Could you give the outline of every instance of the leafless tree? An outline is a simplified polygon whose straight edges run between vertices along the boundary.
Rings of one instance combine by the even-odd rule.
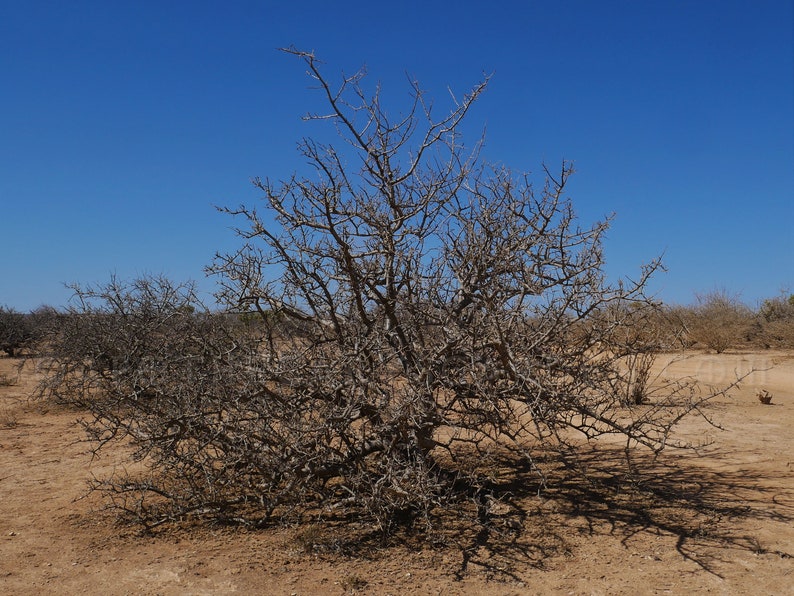
[[[277,467],[301,471],[291,484],[310,483],[327,500],[344,498],[363,507],[386,526],[400,510],[423,514],[460,490],[465,493],[482,484],[462,454],[481,454],[497,446],[529,459],[533,443],[571,450],[579,440],[609,433],[624,435],[627,446],[642,445],[656,451],[665,445],[671,425],[692,406],[690,389],[675,385],[652,406],[633,413],[626,401],[640,402],[638,380],[627,380],[625,362],[659,348],[642,339],[640,325],[659,308],[643,294],[646,281],[659,266],[657,260],[643,268],[636,280],[609,285],[604,274],[601,244],[608,221],[580,228],[564,189],[573,167],[565,162],[556,174],[545,168],[544,184],[536,190],[527,176],[517,176],[505,168],[479,163],[477,148],[467,153],[458,127],[488,82],[484,80],[439,118],[417,83],[411,83],[412,102],[408,112],[393,119],[383,108],[379,88],[369,97],[361,86],[363,72],[344,78],[337,87],[324,76],[313,54],[289,50],[303,61],[326,103],[326,110],[306,118],[334,123],[340,139],[337,145],[304,140],[299,147],[315,174],[279,182],[257,179],[265,208],[226,209],[246,223],[239,231],[246,244],[235,254],[218,256],[211,270],[223,277],[222,297],[231,304],[300,323],[306,331],[298,338],[269,337],[262,367],[270,399],[286,405],[283,424],[295,432]]]
[[[379,89],[367,95],[359,72],[333,86],[312,54],[288,50],[305,64],[325,101],[326,111],[307,117],[337,126],[338,146],[304,139],[300,150],[315,171],[280,182],[255,180],[264,195],[261,208],[225,209],[242,221],[243,246],[234,254],[218,254],[210,270],[220,280],[219,297],[243,317],[210,313],[199,307],[193,288],[155,279],[76,290],[77,305],[56,341],[45,391],[88,407],[95,416],[85,424],[97,441],[130,440],[150,473],[109,479],[100,484],[120,506],[151,525],[192,513],[256,523],[307,513],[317,517],[350,514],[386,533],[401,524],[434,523],[434,515],[456,503],[485,519],[500,493],[489,461],[497,454],[503,465],[536,471],[540,483],[545,469],[535,454],[552,449],[572,461],[584,441],[606,434],[623,437],[627,454],[640,445],[657,453],[670,442],[670,428],[702,401],[691,386],[669,382],[651,394],[632,361],[659,349],[658,338],[642,331],[659,307],[643,293],[647,280],[660,265],[654,260],[634,279],[609,284],[603,271],[602,240],[608,221],[581,228],[564,191],[573,167],[565,162],[556,173],[546,168],[542,186],[534,188],[530,177],[479,162],[478,147],[468,153],[461,140],[460,124],[486,86],[486,79],[439,117],[417,83],[412,83],[408,112],[392,118],[383,107]]]

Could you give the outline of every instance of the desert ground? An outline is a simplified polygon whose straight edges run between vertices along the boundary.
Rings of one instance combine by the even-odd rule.
[[[77,422],[80,412],[60,406],[31,401],[27,397],[36,380],[30,363],[18,375],[16,359],[0,358],[0,594],[345,594],[794,594],[794,352],[760,352],[718,354],[692,353],[667,356],[666,377],[693,377],[705,384],[725,385],[737,374],[748,374],[739,386],[710,403],[704,411],[721,429],[696,417],[682,422],[675,437],[701,447],[696,450],[668,450],[654,463],[653,500],[646,508],[636,506],[636,499],[600,499],[576,487],[563,487],[526,497],[522,540],[430,545],[418,543],[359,549],[355,554],[322,546],[335,543],[324,528],[282,527],[255,531],[202,524],[165,529],[153,535],[119,522],[97,494],[86,494],[89,478],[109,473],[120,459],[110,452],[94,458]],[[755,395],[760,388],[773,393],[772,405],[762,405]],[[594,449],[594,457],[610,457],[608,448]]]

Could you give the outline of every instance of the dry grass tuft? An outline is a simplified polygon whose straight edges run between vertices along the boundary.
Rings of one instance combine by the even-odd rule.
[[[15,427],[18,425],[19,421],[18,413],[16,411],[4,406],[0,407],[0,428],[10,429]]]
[[[369,582],[367,580],[356,574],[353,574],[346,576],[340,581],[340,585],[346,593],[356,593],[366,588]]]

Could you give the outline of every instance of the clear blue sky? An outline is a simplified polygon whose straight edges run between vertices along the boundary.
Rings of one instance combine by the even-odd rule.
[[[299,116],[322,105],[298,61],[275,50],[288,45],[317,52],[330,76],[366,65],[394,106],[406,98],[405,72],[413,75],[445,107],[447,86],[462,94],[486,72],[494,74],[489,89],[468,117],[467,136],[472,143],[484,127],[488,131],[484,157],[519,170],[539,171],[541,162],[576,161],[569,193],[584,224],[614,212],[618,214],[606,244],[609,274],[635,275],[641,264],[662,253],[669,272],[656,278],[652,287],[667,302],[690,303],[696,293],[724,287],[751,304],[794,286],[794,19],[792,0],[504,1],[331,2],[79,1],[0,0],[0,303],[25,311],[41,304],[63,305],[70,296],[64,282],[105,282],[113,272],[123,279],[150,272],[199,281],[206,290],[213,286],[202,274],[215,252],[237,247],[230,219],[214,211],[213,205],[253,204],[260,195],[249,183],[253,176],[284,178],[306,166],[294,150],[297,139],[317,132],[318,123],[303,123]]]

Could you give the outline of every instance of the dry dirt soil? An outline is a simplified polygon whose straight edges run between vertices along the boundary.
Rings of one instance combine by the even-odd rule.
[[[36,376],[26,368],[18,378],[14,360],[0,357],[0,594],[346,594],[794,594],[794,353],[758,352],[715,355],[695,353],[679,355],[663,374],[672,377],[694,376],[704,383],[727,383],[735,375],[755,369],[739,386],[710,404],[705,412],[725,429],[719,430],[696,418],[683,422],[675,435],[703,447],[696,452],[668,450],[654,464],[656,473],[646,488],[645,509],[637,497],[602,498],[574,486],[526,496],[520,540],[479,540],[435,546],[399,544],[386,548],[360,549],[355,556],[323,547],[323,529],[279,528],[256,531],[203,525],[175,528],[150,536],[117,521],[96,494],[86,495],[87,480],[112,470],[113,453],[94,459],[76,421],[80,412],[26,400]],[[760,387],[774,394],[772,405],[762,405],[755,396]]]

